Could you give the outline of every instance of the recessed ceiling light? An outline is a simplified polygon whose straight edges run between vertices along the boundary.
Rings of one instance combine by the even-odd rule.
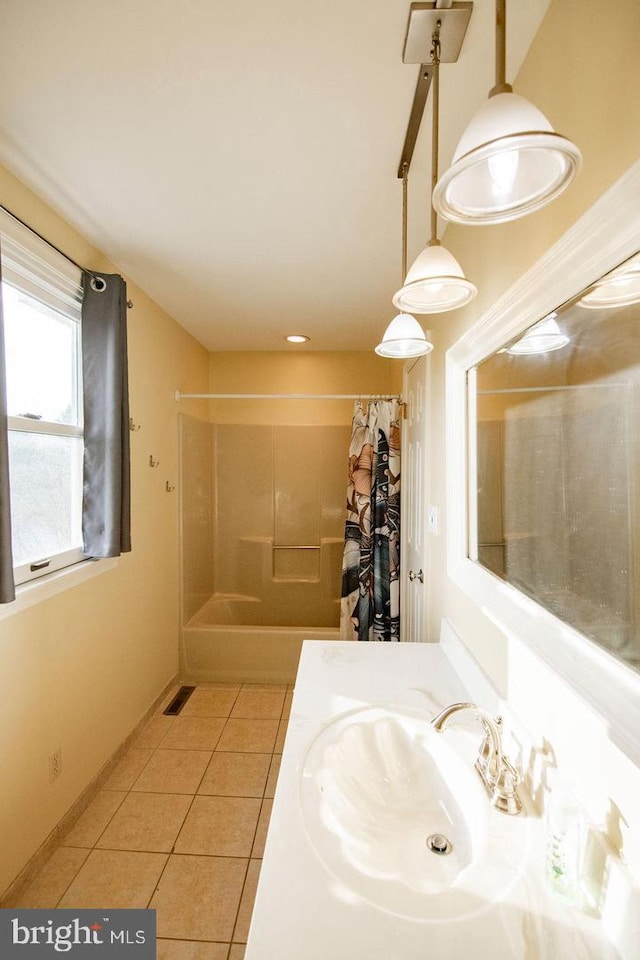
[[[295,343],[304,343],[310,341],[310,337],[305,335],[299,335],[293,334],[289,335],[285,338],[288,342]]]

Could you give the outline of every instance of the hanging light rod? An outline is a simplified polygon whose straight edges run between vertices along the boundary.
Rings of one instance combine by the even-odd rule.
[[[407,359],[427,354],[433,349],[433,345],[427,338],[416,318],[402,311],[390,322],[385,331],[382,340],[375,348],[375,352],[380,356],[393,359]],[[407,222],[408,192],[408,164],[405,162],[403,170],[402,239],[402,278],[406,276],[407,266],[407,241],[408,237]]]
[[[431,313],[454,309],[470,299],[477,291],[466,279],[459,264],[440,244],[437,238],[437,215],[431,210],[431,242],[407,275],[407,207],[408,173],[423,117],[428,94],[433,80],[434,104],[432,135],[432,180],[437,179],[439,66],[443,57],[448,63],[458,60],[472,8],[471,2],[453,4],[452,0],[433,0],[433,2],[411,4],[403,57],[403,62],[421,62],[418,78],[397,176],[403,183],[402,286],[391,301],[401,312],[390,322],[374,352],[381,356],[400,360],[428,354],[434,348],[412,313]],[[432,60],[429,64],[423,63],[427,56]],[[443,27],[445,39],[443,56]]]
[[[411,164],[432,80],[433,72],[431,65],[422,64],[419,73],[412,106],[398,169],[398,179],[403,179]]]
[[[411,3],[409,18],[404,44],[403,63],[421,63],[397,175],[399,180],[403,178],[411,163],[433,77],[433,67],[430,59],[432,36],[438,22],[441,40],[440,62],[450,63],[458,60],[473,7],[471,2],[448,2],[444,0],[431,0],[433,2]]]
[[[437,235],[437,213],[432,202],[430,220],[431,234],[427,246],[417,257],[408,273],[404,272],[403,286],[392,299],[393,304],[404,313],[441,313],[456,309],[468,303],[477,293],[476,287],[466,278],[461,266],[449,251],[441,245]],[[441,22],[438,18],[431,40],[432,44],[433,95],[431,155],[432,190],[436,183],[438,176],[439,132],[439,79]]]
[[[473,6],[473,2],[451,2],[451,0],[430,0],[430,2],[411,2],[402,58],[404,63],[424,63],[429,61],[432,36],[438,21],[442,22],[441,35],[441,62],[450,63],[457,62],[466,33]]]

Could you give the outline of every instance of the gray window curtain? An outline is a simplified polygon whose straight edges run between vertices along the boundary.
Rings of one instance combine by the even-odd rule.
[[[97,558],[114,557],[131,550],[130,529],[130,468],[126,312],[126,282],[118,275],[83,273],[82,335],[84,414],[83,547],[86,556]]]
[[[15,600],[15,586],[13,576],[13,559],[12,550],[8,447],[6,381],[4,326],[2,298],[0,295],[0,603],[7,603]]]

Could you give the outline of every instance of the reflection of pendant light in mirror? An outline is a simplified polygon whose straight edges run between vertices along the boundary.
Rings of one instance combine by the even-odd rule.
[[[393,296],[393,304],[401,310],[417,313],[441,313],[456,309],[468,303],[477,293],[476,287],[465,278],[463,270],[451,253],[443,247],[437,237],[437,212],[431,203],[431,236],[428,244],[415,260],[405,277],[403,287]],[[432,139],[432,188],[436,183],[438,175],[439,108],[440,20],[432,38],[433,88]]]
[[[375,348],[375,352],[380,356],[397,359],[406,359],[427,354],[433,349],[433,345],[427,338],[421,326],[415,318],[405,313],[400,313],[389,324],[380,343]],[[403,165],[403,205],[402,228],[402,276],[406,274],[407,254],[407,200],[408,178],[408,163]]]
[[[573,143],[555,132],[545,116],[528,101],[512,92],[512,87],[506,83],[506,0],[496,0],[496,84],[489,94],[489,99],[475,115],[462,137],[454,154],[452,165],[440,179],[434,191],[433,202],[441,216],[451,221],[469,224],[499,223],[519,218],[544,206],[558,195],[571,183],[581,166],[581,153]]]
[[[640,256],[636,256],[626,263],[612,271],[596,282],[585,296],[578,301],[579,306],[590,309],[610,309],[640,302]]]
[[[570,338],[562,333],[556,321],[557,313],[553,312],[530,328],[521,338],[505,350],[506,353],[514,355],[532,355],[549,353],[562,348],[570,342]]]

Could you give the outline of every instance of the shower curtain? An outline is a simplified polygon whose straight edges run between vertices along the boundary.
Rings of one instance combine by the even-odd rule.
[[[355,402],[349,456],[349,476],[343,562],[340,639],[367,641],[399,641],[400,485],[400,407],[397,400],[380,400],[365,402],[359,400]]]

